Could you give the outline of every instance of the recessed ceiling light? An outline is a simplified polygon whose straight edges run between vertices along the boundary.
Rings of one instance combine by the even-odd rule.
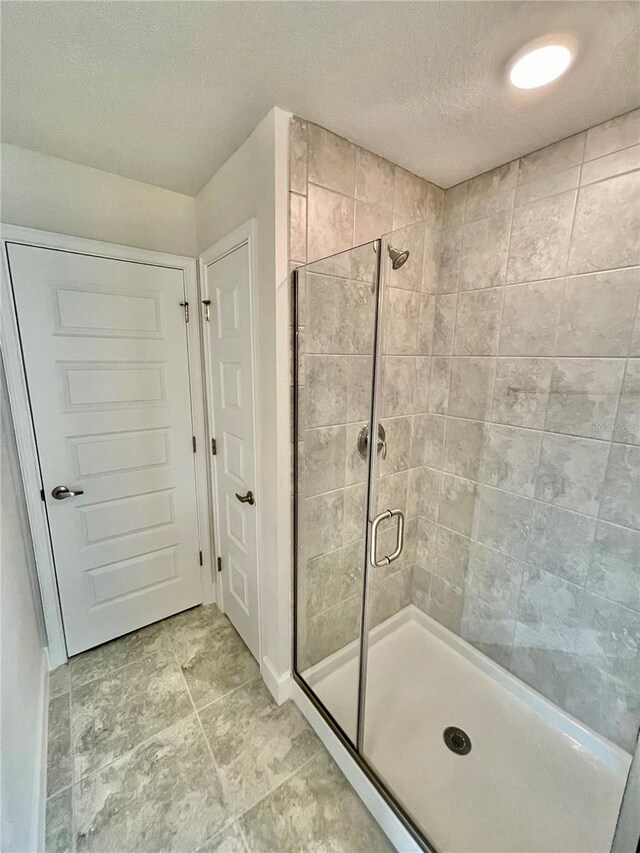
[[[570,66],[574,60],[576,51],[575,44],[566,37],[559,37],[549,36],[531,43],[516,54],[509,64],[509,79],[512,85],[520,89],[533,89],[546,85],[561,76]]]

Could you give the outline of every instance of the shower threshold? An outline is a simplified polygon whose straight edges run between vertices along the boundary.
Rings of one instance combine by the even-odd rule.
[[[567,714],[411,604],[370,631],[364,750],[365,759],[439,851],[485,853],[608,853],[632,757]],[[303,673],[305,680],[345,731],[354,737],[357,715],[358,643],[353,643]],[[458,728],[470,739],[471,749],[458,754],[445,742],[444,731]]]

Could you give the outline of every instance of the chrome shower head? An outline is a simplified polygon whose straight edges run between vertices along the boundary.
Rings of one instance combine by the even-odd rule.
[[[388,250],[389,256],[392,262],[392,267],[395,271],[400,268],[405,264],[409,257],[409,251],[405,250],[401,250],[388,246]]]

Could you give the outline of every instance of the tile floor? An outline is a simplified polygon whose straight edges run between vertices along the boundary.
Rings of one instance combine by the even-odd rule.
[[[103,851],[211,851],[222,853],[281,853],[285,851],[313,851],[317,853],[385,853],[393,849],[292,702],[277,707],[260,678],[258,666],[226,617],[212,605],[191,610],[80,655],[52,674],[49,719],[48,789],[46,839],[47,853]]]

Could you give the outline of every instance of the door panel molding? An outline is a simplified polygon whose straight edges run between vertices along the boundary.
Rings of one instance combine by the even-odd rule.
[[[207,415],[208,447],[215,438],[217,446],[217,454],[211,457],[210,471],[216,550],[216,556],[222,557],[220,546],[222,532],[229,534],[230,514],[242,505],[233,503],[229,506],[218,488],[217,476],[229,475],[241,487],[244,480],[237,477],[244,472],[246,462],[242,440],[231,431],[215,423],[213,407],[213,382],[219,382],[221,390],[221,399],[227,415],[241,417],[244,390],[240,382],[239,363],[219,361],[215,372],[210,357],[214,339],[228,340],[239,335],[239,310],[236,291],[230,291],[230,298],[222,300],[221,310],[209,313],[209,322],[203,305],[200,312],[205,350],[204,362],[209,404]],[[252,395],[254,424],[252,440],[255,474],[255,483],[251,488],[258,493],[256,503],[251,509],[255,511],[258,639],[258,660],[262,669],[262,650],[265,644],[262,635],[261,559],[262,547],[261,532],[263,528],[262,502],[260,498],[261,468],[257,445],[258,422],[260,417],[256,384],[256,358],[257,348],[255,319],[257,315],[256,232],[256,219],[250,219],[199,255],[200,280],[203,299],[210,301],[214,298],[208,290],[206,268],[246,245],[249,257],[249,301],[251,317]],[[229,556],[229,564],[224,566],[229,578],[229,592],[246,613],[246,580],[240,586],[238,568]],[[225,606],[222,576],[217,573],[217,600],[224,611]],[[242,551],[245,547],[234,536],[230,536],[234,545]]]
[[[7,380],[7,390],[14,420],[20,467],[33,543],[48,640],[49,663],[52,669],[68,660],[47,516],[40,492],[42,487],[38,451],[32,417],[8,262],[7,245],[12,243],[115,260],[146,264],[182,271],[188,301],[195,305],[201,304],[196,259],[0,223],[0,236],[2,254],[0,292],[3,307],[0,330],[0,342]],[[197,450],[194,456],[197,508],[197,524],[202,556],[202,581],[205,603],[216,600],[213,580],[213,548],[207,466],[195,463],[208,448],[205,418],[205,380],[201,356],[202,346],[199,322],[192,321],[187,326],[187,340],[191,393],[191,415]],[[136,325],[143,325],[149,338],[156,335],[151,319],[142,314],[136,320]],[[94,330],[78,329],[77,334],[81,336]]]

